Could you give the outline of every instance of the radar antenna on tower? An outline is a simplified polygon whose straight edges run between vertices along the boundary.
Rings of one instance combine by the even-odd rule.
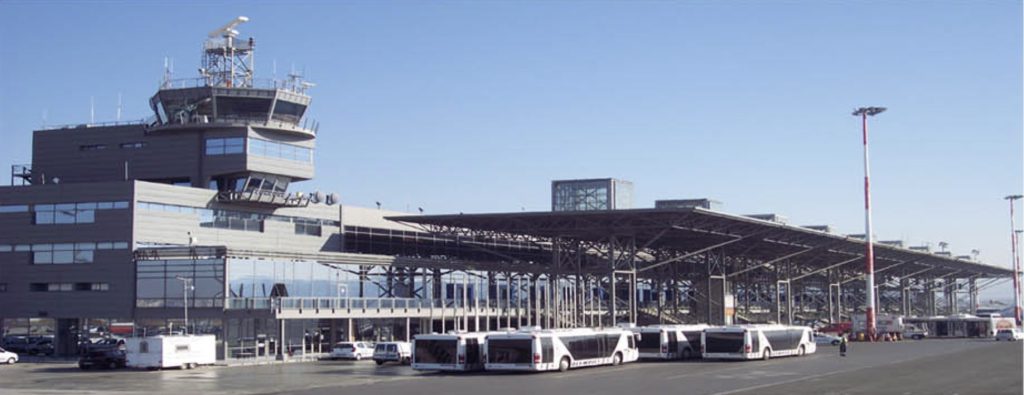
[[[253,61],[254,41],[251,37],[246,41],[238,42],[236,39],[239,33],[235,28],[249,20],[246,16],[240,16],[223,26],[210,32],[204,44],[204,51],[202,65],[199,71],[208,86],[231,87],[253,87],[254,65]]]

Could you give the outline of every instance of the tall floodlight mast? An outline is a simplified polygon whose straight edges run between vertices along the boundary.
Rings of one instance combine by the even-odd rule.
[[[210,32],[207,39],[204,43],[202,65],[199,71],[208,86],[231,87],[253,87],[254,62],[253,64],[254,42],[253,38],[239,42],[237,38],[239,33],[235,28],[249,20],[246,16],[240,16],[221,27]]]
[[[868,144],[867,117],[876,115],[886,111],[885,107],[862,107],[855,110],[852,115],[861,117],[862,121],[863,141],[864,175],[865,226],[866,246],[866,289],[867,305],[865,313],[866,321],[867,338],[871,341],[875,341],[876,330],[875,309],[876,305],[875,298],[873,236],[870,191],[870,173]]]
[[[1022,318],[1020,292],[1020,258],[1018,248],[1018,239],[1015,222],[1014,206],[1016,201],[1024,198],[1022,195],[1009,195],[1004,198],[1009,201],[1011,233],[1011,257],[1013,268],[1013,281],[1014,303],[1014,317],[1017,325],[1021,325]]]

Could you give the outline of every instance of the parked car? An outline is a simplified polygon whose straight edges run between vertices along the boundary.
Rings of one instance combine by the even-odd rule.
[[[376,344],[373,355],[373,359],[378,365],[382,365],[386,362],[397,362],[403,364],[411,364],[411,343],[407,342],[386,342]]]
[[[10,351],[5,350],[4,348],[0,348],[0,363],[11,364],[15,364],[18,360],[18,354]]]
[[[1017,329],[1001,329],[997,331],[995,338],[996,342],[1002,340],[1009,341],[1013,341],[1020,340],[1024,339],[1024,333]]]
[[[95,349],[85,352],[80,358],[78,362],[79,368],[84,370],[94,368],[106,368],[111,369],[124,368],[127,364],[126,355],[124,351],[116,348],[107,348],[105,349]]]
[[[3,346],[7,351],[18,353],[18,352],[22,353],[26,352],[28,347],[33,341],[27,336],[11,335],[3,338]]]
[[[821,333],[814,333],[814,340],[817,345],[831,345],[835,346],[841,344],[841,338],[837,336]]]
[[[371,344],[363,342],[340,342],[335,345],[329,355],[329,359],[348,359],[361,360],[364,358],[372,358],[374,354],[374,348]]]
[[[52,337],[44,337],[39,339],[33,343],[27,346],[25,352],[31,355],[52,355],[54,352],[54,343]]]

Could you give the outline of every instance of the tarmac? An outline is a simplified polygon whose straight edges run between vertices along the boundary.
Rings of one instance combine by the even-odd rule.
[[[892,343],[851,343],[848,357],[840,357],[835,346],[819,346],[817,353],[802,357],[775,358],[769,361],[701,361],[635,362],[616,367],[585,368],[566,372],[445,374],[415,371],[407,366],[387,364],[380,367],[369,361],[328,361],[251,366],[217,366],[188,370],[144,371],[131,370],[83,371],[68,363],[0,365],[0,394],[171,394],[192,393],[215,394],[381,394],[418,393],[488,395],[541,393],[572,394],[614,394],[618,395],[674,393],[723,395],[734,394],[1024,394],[1024,342],[1009,343],[983,339],[930,339]]]

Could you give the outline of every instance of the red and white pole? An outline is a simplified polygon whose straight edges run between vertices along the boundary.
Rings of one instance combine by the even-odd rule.
[[[869,152],[867,124],[868,112],[862,112],[863,147],[864,165],[864,191],[865,213],[866,263],[866,289],[867,305],[865,314],[866,316],[866,323],[867,337],[869,341],[874,341],[876,334],[876,324],[875,313],[876,307],[875,300],[873,235],[870,190],[870,175]]]
[[[1014,211],[1015,201],[1021,198],[1018,194],[1017,196],[1008,196],[1007,199],[1010,204],[1011,241],[1012,245],[1011,249],[1014,267],[1013,272],[1014,309],[1016,323],[1019,327],[1022,322],[1022,316],[1020,296],[1020,286],[1019,282],[1020,276],[1020,262],[1019,253],[1017,249],[1018,245]]]

